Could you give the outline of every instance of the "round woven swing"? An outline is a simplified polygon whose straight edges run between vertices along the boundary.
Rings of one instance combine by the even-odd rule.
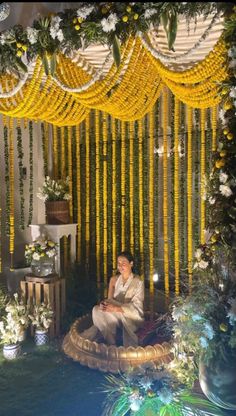
[[[69,332],[64,338],[62,347],[66,355],[86,366],[90,368],[99,370],[105,372],[117,373],[126,371],[131,367],[135,367],[144,363],[152,361],[156,364],[160,364],[169,363],[172,359],[171,348],[171,344],[165,341],[159,344],[134,347],[130,346],[128,347],[109,345],[102,343],[91,341],[80,336],[81,333],[92,325],[92,319],[90,314],[89,314],[77,319],[72,325]]]

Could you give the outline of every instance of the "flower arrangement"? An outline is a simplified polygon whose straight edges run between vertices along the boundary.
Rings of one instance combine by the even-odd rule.
[[[37,330],[48,330],[53,320],[54,313],[52,309],[50,304],[42,302],[42,303],[38,304],[34,304],[31,311],[29,315],[29,319],[31,320],[33,326],[35,326]]]
[[[192,372],[197,374],[198,363],[201,355],[206,363],[217,357],[218,362],[229,354],[236,356],[236,282],[235,277],[236,275],[235,264],[229,261],[227,247],[221,246],[216,258],[220,260],[212,262],[211,269],[196,276],[192,288],[191,294],[177,298],[174,302],[172,310],[174,337],[176,349],[180,355],[193,362],[189,363],[186,369],[190,377],[190,366]]]
[[[57,248],[56,250],[57,245],[58,244],[53,241],[48,239],[44,236],[42,236],[42,237],[34,241],[33,243],[26,245],[25,250],[25,257],[27,261],[28,264],[32,264],[32,260],[39,260],[43,257],[47,257],[46,256],[50,258],[55,257],[57,253]]]
[[[69,178],[68,176],[65,180],[59,179],[61,180],[55,180],[51,178],[48,176],[46,176],[45,181],[42,188],[39,188],[39,191],[36,196],[45,202],[48,201],[56,201],[69,200],[71,197],[69,193]]]
[[[17,292],[15,293],[13,299],[9,300],[6,304],[4,314],[0,322],[0,342],[4,344],[16,344],[24,339],[24,333],[29,323],[29,305],[27,305],[21,300],[19,300]]]
[[[226,3],[204,3],[200,2],[192,4],[187,2],[175,3],[171,2],[157,3],[149,2],[145,3],[139,2],[128,3],[124,2],[87,2],[81,2],[78,9],[68,9],[53,16],[40,18],[34,21],[32,26],[25,29],[19,24],[0,34],[0,72],[13,71],[27,71],[27,64],[38,55],[42,58],[46,73],[55,73],[56,59],[56,54],[60,52],[68,54],[72,51],[99,42],[113,46],[114,59],[119,63],[119,42],[123,43],[130,35],[134,35],[139,32],[146,33],[151,25],[158,27],[161,20],[166,31],[169,49],[173,48],[177,30],[178,15],[184,14],[188,21],[202,13],[206,15],[213,12],[224,11],[232,7]]]
[[[196,416],[205,415],[204,411],[197,410],[197,407],[207,411],[214,410],[214,414],[218,415],[222,413],[216,410],[216,406],[194,394],[186,390],[186,386],[183,385],[169,369],[163,367],[157,367],[151,362],[131,370],[127,373],[118,377],[111,375],[106,377],[109,383],[106,387],[106,391],[108,395],[105,405],[104,415],[109,416],[115,415],[118,416],[123,416],[134,413],[138,416],[145,415],[168,415],[183,416],[189,414]]]

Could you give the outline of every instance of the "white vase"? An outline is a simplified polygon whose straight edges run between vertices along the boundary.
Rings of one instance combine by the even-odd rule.
[[[4,358],[9,359],[7,360],[12,360],[18,357],[21,353],[21,348],[20,344],[16,343],[18,344],[4,344],[3,347],[3,354]]]
[[[36,329],[35,332],[34,338],[35,342],[35,344],[39,346],[42,345],[46,345],[44,344],[48,343],[48,331],[46,330],[40,330]]]

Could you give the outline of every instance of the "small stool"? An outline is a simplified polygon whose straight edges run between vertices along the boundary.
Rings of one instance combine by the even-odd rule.
[[[54,276],[54,280],[50,282],[39,281],[37,280],[42,278],[36,278],[36,281],[32,280],[36,277],[30,275],[25,277],[29,279],[29,281],[21,281],[20,284],[22,295],[26,302],[33,304],[33,302],[38,303],[44,302],[50,304],[54,312],[54,316],[53,321],[49,329],[49,334],[50,338],[60,335],[61,323],[62,318],[65,312],[65,279],[59,279],[59,276]]]

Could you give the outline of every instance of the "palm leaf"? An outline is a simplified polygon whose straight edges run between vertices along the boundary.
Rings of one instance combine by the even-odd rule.
[[[180,399],[183,403],[184,406],[189,404],[190,405],[196,407],[196,411],[197,413],[197,408],[201,413],[202,415],[202,411],[215,412],[213,413],[217,416],[223,416],[223,413],[220,408],[216,405],[205,399],[201,397],[197,394],[190,394],[185,393],[181,394]],[[199,414],[199,411],[198,413],[195,414]]]
[[[45,52],[42,57],[42,62],[44,67],[45,73],[48,77],[49,74],[49,63]]]
[[[169,19],[169,24],[167,36],[168,42],[168,46],[169,50],[174,50],[173,46],[176,39],[178,22],[178,17],[176,13],[174,12],[173,11]]]
[[[112,48],[114,60],[116,64],[117,67],[119,67],[121,59],[120,48],[119,40],[118,39],[116,35],[115,35],[113,39]]]
[[[53,53],[50,60],[50,74],[53,76],[55,74],[57,61],[56,60],[56,53]]]

